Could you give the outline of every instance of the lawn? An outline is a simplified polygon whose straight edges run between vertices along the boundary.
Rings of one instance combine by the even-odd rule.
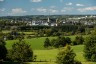
[[[45,44],[43,44],[45,40],[47,37],[41,37],[37,38],[27,39],[24,40],[29,44],[30,44],[32,49],[37,50],[41,50],[46,49],[42,46]],[[12,44],[17,41],[19,40],[9,40],[7,41],[6,42],[6,47],[9,49],[11,49]],[[66,37],[70,37],[72,41],[75,39],[76,35],[74,36],[64,36]],[[50,40],[58,37],[48,37]],[[86,36],[87,35],[83,36],[85,39]]]
[[[43,46],[44,40],[45,42],[46,37],[42,37],[38,38],[34,38],[30,39],[25,39],[26,42],[31,45],[31,48],[35,50],[39,50],[43,49],[41,50],[45,49]],[[6,47],[9,49],[11,49],[11,47],[13,43],[19,41],[17,40],[9,40],[7,41],[6,42]],[[49,39],[52,39],[57,37],[49,37]]]
[[[28,64],[56,64],[55,61],[56,61],[56,57],[59,51],[59,49],[52,49],[50,50],[33,50],[35,55],[37,55],[37,59],[35,60],[38,62],[28,62]],[[75,45],[77,46],[72,46],[73,51],[77,54],[76,55],[75,59],[82,62],[82,64],[96,64],[96,63],[92,62],[87,62],[84,57],[83,54],[84,45]],[[47,62],[42,62],[42,61],[46,61]],[[10,64],[12,63],[7,63]],[[17,64],[18,64],[18,63],[17,62]]]
[[[37,56],[37,61],[50,61],[48,62],[44,62],[46,63],[43,62],[44,63],[41,62],[29,63],[32,64],[56,64],[55,61],[56,61],[56,57],[59,51],[59,49],[53,49],[51,50],[34,50],[34,54],[38,55]],[[83,55],[84,53],[83,54],[84,46],[85,45],[75,45],[77,46],[72,46],[73,51],[77,54],[76,55],[75,59],[82,62],[82,64],[96,64],[95,62],[90,62],[86,61]]]
[[[35,55],[37,55],[37,57],[36,61],[39,61],[37,62],[30,62],[27,64],[56,64],[55,61],[56,61],[56,57],[59,51],[59,49],[49,49],[51,50],[46,49],[43,47],[43,43],[46,37],[42,37],[40,38],[35,38],[29,39],[25,39],[26,42],[31,45],[32,50],[33,48],[34,54]],[[82,62],[84,64],[96,64],[96,63],[91,62],[87,62],[84,57],[83,55],[84,53],[83,54],[84,46],[85,45],[75,45],[77,46],[72,46],[73,51],[77,54],[76,55],[75,59]],[[6,47],[8,48],[6,49],[11,49],[12,44],[17,41],[19,40],[9,40],[5,42],[7,42]],[[73,41],[75,38],[75,36],[66,36],[64,37],[70,37]],[[48,37],[50,40],[54,38],[57,38],[55,37]],[[87,36],[83,36],[84,38]],[[46,62],[42,62],[42,61],[46,61]],[[48,61],[49,62],[47,62],[47,61]]]

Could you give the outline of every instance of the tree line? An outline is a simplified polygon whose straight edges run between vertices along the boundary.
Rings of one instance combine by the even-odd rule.
[[[75,40],[72,41],[71,38],[67,37],[59,36],[61,37],[57,37],[56,39],[51,39],[51,40],[48,38],[46,38],[44,42],[44,47],[46,48],[51,47],[60,48],[58,47],[63,47],[67,45],[79,45],[84,43],[84,38],[81,36],[77,36],[76,35]]]

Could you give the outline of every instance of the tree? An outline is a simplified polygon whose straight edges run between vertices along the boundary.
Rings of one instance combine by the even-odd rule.
[[[85,48],[84,46],[84,51],[85,55],[84,53],[85,58],[89,61],[93,61],[96,62],[96,35],[92,35],[88,36],[85,40],[85,44],[84,42]]]
[[[80,64],[82,63],[75,60],[74,59],[76,55],[73,51],[69,45],[65,45],[67,46],[59,52],[56,60],[57,64]]]
[[[66,37],[65,42],[66,40],[66,44],[71,44],[71,39],[68,37]]]
[[[4,60],[5,59],[7,54],[7,50],[5,46],[6,43],[2,40],[0,40],[0,60]]]
[[[23,62],[33,61],[33,52],[31,48],[30,49],[30,45],[29,45],[23,40],[19,40],[21,41],[17,42],[12,45],[12,49],[9,51],[8,58],[12,60],[12,61],[16,61]]]
[[[59,47],[63,47],[67,45],[65,44],[71,44],[71,39],[69,37],[65,37],[67,38],[60,36],[62,37],[58,37],[57,39],[52,39],[51,42],[51,46],[53,46],[57,48]]]
[[[76,36],[75,41],[73,41],[77,43],[77,45],[82,44],[83,44],[84,40],[85,39],[81,36]]]
[[[65,46],[66,45],[65,38],[66,37],[59,37],[56,39],[51,40],[51,42],[52,46],[56,47],[56,48]]]
[[[45,49],[46,48],[50,46],[51,46],[49,38],[46,38],[44,44]]]

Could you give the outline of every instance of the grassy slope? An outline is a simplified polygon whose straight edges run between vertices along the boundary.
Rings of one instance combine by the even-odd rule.
[[[38,38],[26,39],[24,40],[29,44],[30,44],[32,49],[37,50],[45,49],[43,46],[44,41],[46,37],[40,37],[42,38]],[[19,40],[9,40],[7,41],[6,42],[6,46],[9,50],[10,49],[13,43]],[[55,38],[57,37],[48,37],[51,39]]]
[[[54,62],[56,59],[56,57],[58,53],[59,49],[53,49],[51,50],[34,50],[34,54],[38,55],[37,56],[37,61],[44,60],[42,61],[46,60],[50,62],[45,62],[44,64],[55,64]],[[84,53],[83,54],[84,45],[78,45],[76,46],[72,46],[72,48],[76,54],[76,55],[75,59],[82,62],[84,64],[96,64],[96,63],[92,62],[87,62],[84,57],[83,55]],[[43,64],[42,62],[36,62],[31,64],[33,64],[37,63],[35,64],[39,63],[37,64]]]
[[[44,60],[49,61],[51,62],[34,62],[29,64],[54,64],[56,63],[52,62],[56,60],[56,56],[59,50],[57,49],[48,50],[44,49],[43,44],[43,43],[45,39],[45,37],[41,37],[43,38],[39,38],[25,39],[25,41],[27,41],[32,47],[33,50],[34,48],[34,54],[37,55],[37,61],[46,61]],[[83,56],[83,52],[84,46],[82,45],[78,45],[76,46],[72,46],[73,49],[77,56],[76,57],[77,60],[83,62],[83,64],[96,64],[96,63],[91,62],[87,62],[84,58]],[[9,49],[10,49],[13,43],[17,41],[18,40],[10,40],[8,41],[7,42],[6,48],[7,47]],[[70,36],[71,39],[74,40],[75,36]],[[48,37],[51,39],[55,38],[57,37]],[[86,37],[85,35],[84,37]]]
[[[56,59],[56,57],[58,53],[59,49],[52,49],[50,50],[34,50],[34,54],[37,55],[37,60],[35,61],[45,61],[45,60],[49,62],[31,62],[27,64],[57,64],[54,62]],[[78,45],[76,46],[72,46],[72,48],[76,54],[76,58],[75,59],[82,62],[84,64],[96,64],[96,63],[90,62],[88,62],[84,59],[83,54],[84,45]]]
[[[46,48],[43,47],[43,43],[46,37],[42,37],[40,38],[35,38],[29,39],[25,39],[26,42],[31,45],[32,49],[37,50],[42,50]],[[14,42],[19,41],[17,40],[7,40],[9,41],[5,41],[7,42],[6,46],[9,50],[11,47]],[[70,37],[72,41],[73,40],[75,39],[75,36],[64,36],[66,37]],[[49,39],[52,39],[57,37],[49,37]],[[86,37],[85,35],[84,37]]]

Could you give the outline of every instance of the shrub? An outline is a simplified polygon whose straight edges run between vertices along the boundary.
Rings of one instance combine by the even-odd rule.
[[[46,48],[50,46],[51,46],[49,38],[46,38],[44,44],[45,49]]]
[[[85,44],[84,42],[85,46],[84,49],[85,55],[84,53],[85,58],[89,61],[95,61],[96,63],[96,35],[92,35],[90,36],[85,39]]]
[[[75,60],[74,59],[76,55],[73,51],[69,45],[65,45],[67,46],[59,52],[57,57],[56,62],[58,64],[81,64],[81,63]]]
[[[5,59],[7,54],[7,50],[5,46],[6,43],[2,40],[0,40],[0,60],[4,59],[3,60]]]
[[[30,49],[30,45],[28,45],[25,41],[21,40],[22,41],[17,42],[12,45],[12,49],[10,50],[8,54],[8,58],[12,60],[13,61],[23,62],[34,61],[32,60],[33,58],[33,52],[31,48]]]

